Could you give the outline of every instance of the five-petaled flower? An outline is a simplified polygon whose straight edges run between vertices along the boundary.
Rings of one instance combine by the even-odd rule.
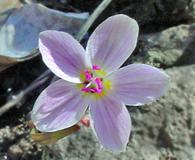
[[[54,31],[45,31],[40,33],[39,42],[39,48],[44,62],[50,69],[54,73],[61,79],[53,83],[42,92],[35,103],[31,118],[37,129],[43,132],[52,132],[73,126],[80,121],[89,106],[90,120],[90,124],[95,134],[103,147],[114,152],[119,152],[125,149],[129,139],[131,128],[131,119],[128,111],[125,105],[136,106],[145,104],[153,101],[163,95],[167,89],[168,83],[168,77],[163,71],[151,66],[143,64],[134,64],[118,69],[132,53],[136,46],[139,28],[135,20],[124,15],[115,15],[107,19],[97,27],[90,37],[85,51],[83,47],[70,35],[64,32]]]

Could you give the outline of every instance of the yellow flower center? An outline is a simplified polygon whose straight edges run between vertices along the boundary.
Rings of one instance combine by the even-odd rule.
[[[106,95],[110,89],[111,88],[111,84],[110,80],[104,79],[107,73],[98,66],[93,66],[92,70],[91,68],[90,68],[81,73],[80,77],[82,81],[82,83],[77,85],[80,90],[82,91],[84,96],[91,96],[97,99],[102,97]]]

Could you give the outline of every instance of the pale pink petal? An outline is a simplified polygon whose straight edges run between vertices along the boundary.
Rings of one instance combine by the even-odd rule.
[[[51,132],[70,127],[80,121],[86,110],[88,105],[87,99],[84,99],[80,93],[80,90],[76,89],[74,84],[63,80],[57,80],[57,81],[53,83],[44,90],[37,99],[33,108],[31,118],[37,129],[43,132]]]
[[[102,100],[98,99],[91,104],[90,107],[90,113],[91,119],[90,121],[95,134],[102,145],[105,149],[115,152],[119,152],[124,151],[129,140],[130,133],[131,129],[131,121],[129,113],[125,106],[118,100],[110,97],[104,97]]]
[[[165,72],[162,71],[154,67],[148,65],[142,64],[133,64],[122,68],[117,71],[114,72],[110,75],[107,78],[111,80],[113,85],[112,88],[115,95],[118,98],[128,105],[141,105],[152,102],[160,97],[167,91],[169,82],[169,79]]]
[[[81,73],[88,65],[89,61],[83,48],[70,34],[64,32],[56,31],[45,31],[40,33],[39,40],[39,49],[41,53],[44,62],[50,70],[54,73],[59,77],[63,79],[71,82],[80,83],[80,81],[79,77]]]
[[[115,16],[110,17],[104,21],[104,22],[99,25],[90,37],[86,48],[87,52],[91,57],[92,63],[95,65],[102,66],[100,67],[108,72],[111,72],[115,70],[120,67],[131,54],[135,48],[136,46],[139,28],[137,22],[133,19],[125,15],[120,14]]]

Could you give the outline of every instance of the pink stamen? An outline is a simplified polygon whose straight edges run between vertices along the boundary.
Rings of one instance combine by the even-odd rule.
[[[90,88],[90,92],[95,93],[101,93],[102,89],[96,88]]]
[[[88,70],[84,72],[86,80],[91,80],[92,79],[92,75],[91,74]]]
[[[90,88],[90,92],[95,93],[97,92],[96,88]]]
[[[81,90],[81,91],[86,92],[97,93],[101,93],[103,89],[103,85],[102,80],[101,78],[93,78],[93,74],[88,70],[87,69],[84,73],[85,77],[85,80],[83,84],[85,85]],[[100,67],[95,65],[93,66],[93,70],[100,70]]]
[[[96,93],[101,93],[102,91],[102,89],[96,88]]]
[[[85,87],[81,89],[83,92],[90,92],[90,88],[87,88]]]
[[[95,65],[93,65],[92,69],[95,70],[100,70],[101,68],[99,66]]]
[[[96,78],[95,81],[98,87],[98,89],[103,89],[103,85],[101,79],[100,78]]]

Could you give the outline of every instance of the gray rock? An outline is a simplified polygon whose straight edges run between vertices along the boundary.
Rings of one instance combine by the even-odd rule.
[[[161,30],[164,28],[182,23],[186,23],[191,22],[195,20],[195,0],[113,0],[106,10],[102,13],[100,17],[98,18],[97,23],[112,15],[120,13],[126,14],[136,19],[139,23],[144,31],[152,31],[152,32],[156,31],[160,29]],[[79,0],[81,1],[73,0],[70,3],[76,8],[77,8],[83,11],[89,10],[91,13],[95,8],[93,7],[95,7],[102,1],[100,0],[93,1]]]
[[[182,23],[194,22],[195,18],[195,0],[113,0],[113,1],[106,11],[102,14],[99,19],[102,20],[109,16],[119,13],[126,14],[136,19],[143,30],[146,31],[152,32],[156,31],[160,29],[161,30],[164,28]],[[89,2],[81,1],[82,5],[80,6],[89,6],[90,4]],[[91,6],[93,6],[93,3],[91,3]]]
[[[115,4],[116,3],[118,8],[122,8],[124,9],[120,10],[121,13],[125,13],[132,16],[136,19],[137,19],[140,24],[144,24],[157,23],[161,25],[167,25],[175,23],[180,21],[185,20],[193,19],[194,13],[194,7],[193,9],[194,4],[194,0],[191,1],[187,0],[163,0],[165,1],[159,0],[147,0],[149,1],[142,0],[136,1],[138,0],[125,0],[119,1],[115,0]]]
[[[195,64],[195,23],[191,25],[181,25],[167,29],[161,32],[147,35],[144,35],[140,36],[140,40],[138,44],[138,48],[135,52],[129,59],[127,63],[137,62],[153,64],[153,65],[158,66],[165,68],[176,66],[184,65]]]
[[[22,125],[18,126],[13,126],[15,127],[9,126],[5,126],[5,127],[0,129],[0,158],[1,160],[5,160],[9,159],[11,160],[28,159],[39,160],[40,158],[40,156],[41,146],[34,143],[30,137],[29,133],[29,129]]]
[[[101,150],[90,129],[83,128],[78,132],[70,136],[54,145],[50,146],[54,151],[56,153],[61,156],[63,160],[111,160],[127,160],[131,159],[136,160],[162,160],[166,159],[173,160],[195,160],[195,119],[194,115],[195,111],[195,65],[191,65],[191,66],[168,69],[167,72],[170,76],[171,80],[170,91],[166,95],[157,102],[150,105],[139,107],[128,107],[131,114],[133,123],[133,128],[130,140],[126,152],[116,155],[107,151]]]
[[[194,139],[192,136],[195,132],[195,118],[193,115],[195,112],[195,100],[194,102],[195,94],[195,89],[194,91],[195,83],[195,65],[186,67],[180,67],[169,69],[168,68],[167,72],[172,80],[169,93],[158,102],[152,104],[147,107],[144,107],[139,110],[135,110],[132,115],[134,118],[134,133],[135,139],[139,144],[139,137],[147,146],[147,143],[156,145],[156,151],[161,151],[160,159],[164,155],[167,160],[169,156],[173,157],[177,160],[195,160],[195,149],[193,143]]]

